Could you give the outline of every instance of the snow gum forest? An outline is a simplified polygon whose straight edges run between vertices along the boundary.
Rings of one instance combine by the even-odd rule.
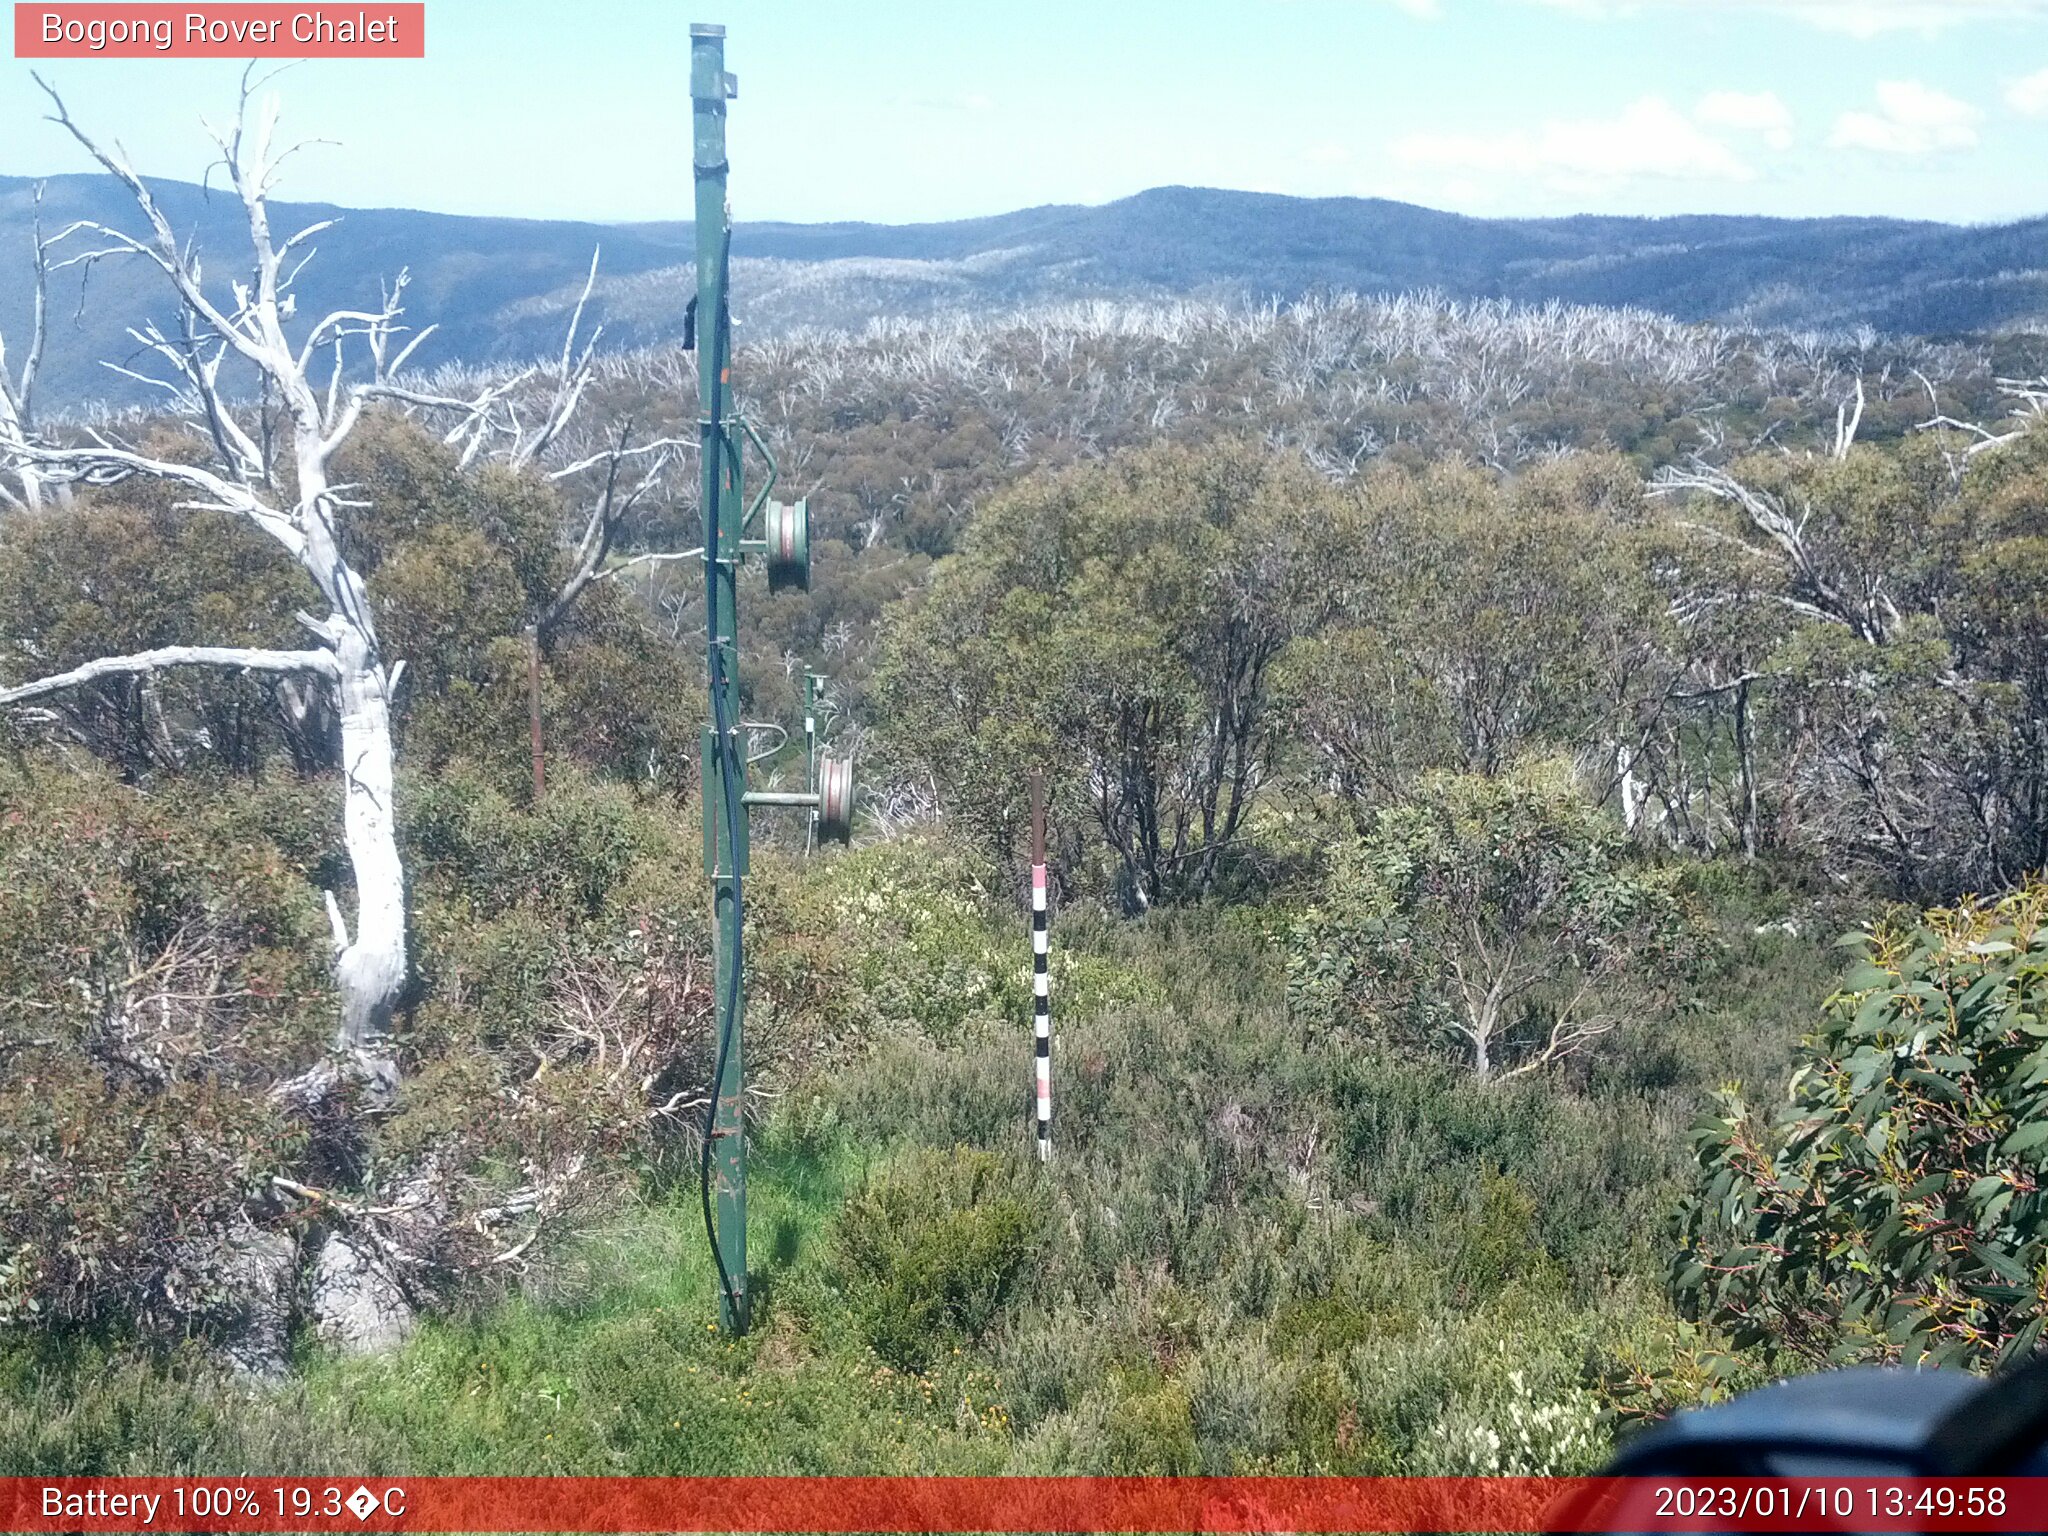
[[[732,367],[741,405],[814,512],[811,592],[741,580],[742,674],[755,788],[801,789],[804,674],[827,675],[819,729],[859,773],[852,845],[809,848],[800,816],[757,814],[747,902],[754,1330],[721,1336],[696,1180],[714,1025],[698,782],[705,704],[694,358],[671,343],[609,345],[601,268],[550,317],[558,339],[526,366],[445,362],[400,272],[362,273],[350,309],[298,304],[293,281],[322,235],[268,217],[282,141],[259,101],[219,145],[240,244],[197,258],[145,184],[53,98],[52,110],[121,193],[121,219],[33,230],[33,299],[0,350],[0,1471],[15,1473],[1558,1473],[1591,1470],[1636,1427],[1782,1374],[1848,1361],[1934,1361],[1983,1371],[2036,1345],[2048,1302],[2048,349],[2022,330],[1944,335],[1726,328],[1625,309],[1328,290],[1293,301],[1085,298],[745,337]],[[83,270],[115,264],[140,292],[110,408],[41,390]],[[1028,773],[1048,781],[1057,1110],[1051,1163],[1033,1153]]]

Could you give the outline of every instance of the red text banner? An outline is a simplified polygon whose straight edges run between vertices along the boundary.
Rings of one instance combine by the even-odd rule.
[[[336,57],[423,58],[425,47],[425,3],[285,4],[268,3],[128,4],[96,0],[92,3],[14,4],[14,49],[16,58]]]
[[[362,1478],[0,1478],[0,1530],[46,1532],[881,1532],[1465,1532],[2019,1531],[2048,1529],[2048,1479],[2004,1479],[1078,1478]]]

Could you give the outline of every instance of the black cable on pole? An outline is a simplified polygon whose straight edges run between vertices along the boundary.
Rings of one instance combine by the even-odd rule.
[[[718,1239],[712,1197],[712,1161],[720,1091],[734,1032],[741,977],[741,954],[744,920],[739,866],[741,791],[725,698],[726,673],[712,612],[707,606],[707,662],[721,785],[726,809],[734,933],[710,1093],[705,1114],[700,1161],[700,1199],[705,1228],[727,1308],[737,1325],[742,1306]],[[714,363],[707,413],[711,429],[699,451],[725,453],[723,366],[728,355],[730,332],[729,308],[721,280],[719,310],[712,327]],[[713,564],[719,558],[722,474],[707,479],[706,559]],[[730,229],[728,224],[720,257],[720,279],[729,275]],[[737,644],[736,615],[730,615]],[[737,1109],[743,1125],[744,1102]]]
[[[711,663],[715,725],[720,744],[718,750],[721,781],[726,802],[728,842],[735,866],[732,877],[734,938],[711,1087],[704,1125],[700,1161],[700,1197],[704,1224],[728,1310],[737,1321],[740,1315],[740,1302],[719,1242],[712,1202],[712,1160],[719,1094],[732,1040],[741,976],[741,940],[744,918],[740,879],[737,868],[739,790],[723,697],[724,663],[714,644]],[[737,1112],[743,1122],[744,1102]]]

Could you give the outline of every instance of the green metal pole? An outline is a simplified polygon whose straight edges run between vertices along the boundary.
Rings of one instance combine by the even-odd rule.
[[[704,513],[708,680],[713,704],[703,750],[703,804],[706,870],[713,894],[719,1071],[716,1085],[709,1159],[715,1180],[715,1245],[720,1277],[719,1318],[728,1333],[744,1333],[749,1323],[746,1244],[741,886],[747,863],[746,810],[737,797],[743,792],[744,754],[738,751],[739,694],[736,590],[744,507],[731,440],[727,274],[730,221],[727,187],[725,103],[736,90],[724,67],[724,27],[698,24],[691,27],[701,484]]]

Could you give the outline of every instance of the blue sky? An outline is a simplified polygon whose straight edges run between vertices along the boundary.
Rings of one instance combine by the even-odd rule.
[[[910,220],[964,217],[1045,202],[1101,202],[1158,184],[1187,183],[1310,195],[1386,196],[1478,214],[1749,212],[1789,215],[1876,213],[1976,222],[2048,213],[2048,0],[1093,0],[859,0],[429,0],[426,60],[308,62],[279,81],[288,131],[335,141],[294,159],[282,196],[457,212],[612,220],[684,217],[687,206],[687,22],[722,19],[741,92],[731,119],[735,212],[742,218]],[[238,67],[210,60],[56,61],[45,65],[84,124],[122,142],[144,173],[196,179],[209,155],[199,119],[228,109]],[[0,59],[0,174],[82,170],[79,152],[41,117],[27,62]]]

